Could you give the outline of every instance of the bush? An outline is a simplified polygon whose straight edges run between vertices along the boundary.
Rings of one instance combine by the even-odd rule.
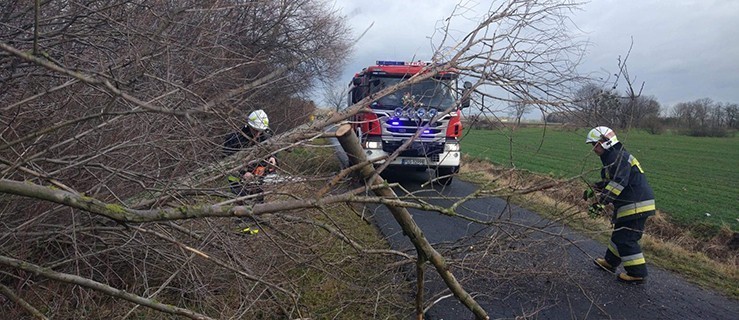
[[[641,127],[651,134],[663,134],[666,129],[660,118],[655,116],[645,118],[641,122]]]
[[[690,128],[678,131],[682,134],[690,136],[701,137],[726,137],[730,136],[729,130],[725,128],[709,127],[704,127],[702,128]]]

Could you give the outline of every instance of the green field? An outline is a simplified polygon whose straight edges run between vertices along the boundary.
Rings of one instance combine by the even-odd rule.
[[[680,136],[668,134],[652,135],[643,131],[633,130],[629,132],[617,132],[619,139],[632,154],[638,158],[654,190],[658,208],[669,215],[679,225],[695,227],[728,225],[734,231],[739,230],[739,137],[713,138]],[[462,141],[462,151],[473,157],[488,160],[496,164],[548,174],[557,177],[572,177],[588,171],[588,181],[599,181],[600,160],[583,141],[588,129],[568,130],[557,128],[520,128],[515,131],[507,130],[468,130]]]

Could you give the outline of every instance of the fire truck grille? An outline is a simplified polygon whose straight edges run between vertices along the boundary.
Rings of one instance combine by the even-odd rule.
[[[418,121],[410,119],[389,119],[384,124],[382,128],[394,136],[399,137],[411,136],[417,133],[417,131],[423,128],[424,132],[421,133],[422,137],[427,137],[444,135],[444,122],[438,121],[431,123],[424,121]]]
[[[387,129],[392,133],[409,134],[414,134],[416,133],[418,128],[391,128],[393,127]],[[426,129],[426,131],[422,133],[425,134],[423,135],[430,134],[435,135],[441,133],[441,129]]]
[[[400,156],[411,157],[429,157],[433,161],[438,161],[440,155],[444,149],[444,142],[413,142],[408,148],[400,153]],[[383,141],[383,151],[390,153],[394,152],[406,141]]]

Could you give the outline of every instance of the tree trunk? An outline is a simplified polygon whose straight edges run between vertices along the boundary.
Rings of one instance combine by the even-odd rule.
[[[434,265],[437,271],[452,292],[465,306],[473,312],[478,319],[490,319],[486,312],[459,283],[449,268],[444,259],[430,244],[406,208],[387,205],[388,208],[401,227],[405,235],[409,238],[416,248],[419,257],[427,257],[430,262]],[[345,124],[338,128],[336,133],[341,146],[345,150],[349,157],[349,161],[353,164],[361,163],[367,161],[366,157],[357,137],[349,124]],[[370,163],[359,170],[360,175],[364,179],[371,185],[376,186],[380,186],[386,183],[376,172]],[[384,198],[393,199],[398,198],[393,190],[388,187],[372,189],[376,195]]]

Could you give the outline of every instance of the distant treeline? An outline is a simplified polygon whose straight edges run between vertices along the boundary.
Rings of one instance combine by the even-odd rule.
[[[591,83],[585,85],[576,92],[572,103],[544,113],[542,121],[549,124],[559,124],[571,127],[590,127],[602,125],[620,129],[628,129],[635,128],[644,129],[653,134],[658,134],[668,130],[679,134],[695,136],[707,136],[722,137],[732,135],[739,129],[739,122],[737,118],[739,114],[739,105],[735,103],[717,102],[709,98],[698,99],[693,101],[676,103],[668,112],[653,96],[644,96],[632,94],[628,96],[621,96],[613,90],[604,90],[599,86]],[[489,117],[484,114],[475,114],[467,117],[467,125],[472,127],[488,129],[508,124],[495,117]],[[516,114],[520,116],[522,108],[514,104],[508,107],[512,110],[519,110]],[[544,110],[550,110],[548,105]]]

